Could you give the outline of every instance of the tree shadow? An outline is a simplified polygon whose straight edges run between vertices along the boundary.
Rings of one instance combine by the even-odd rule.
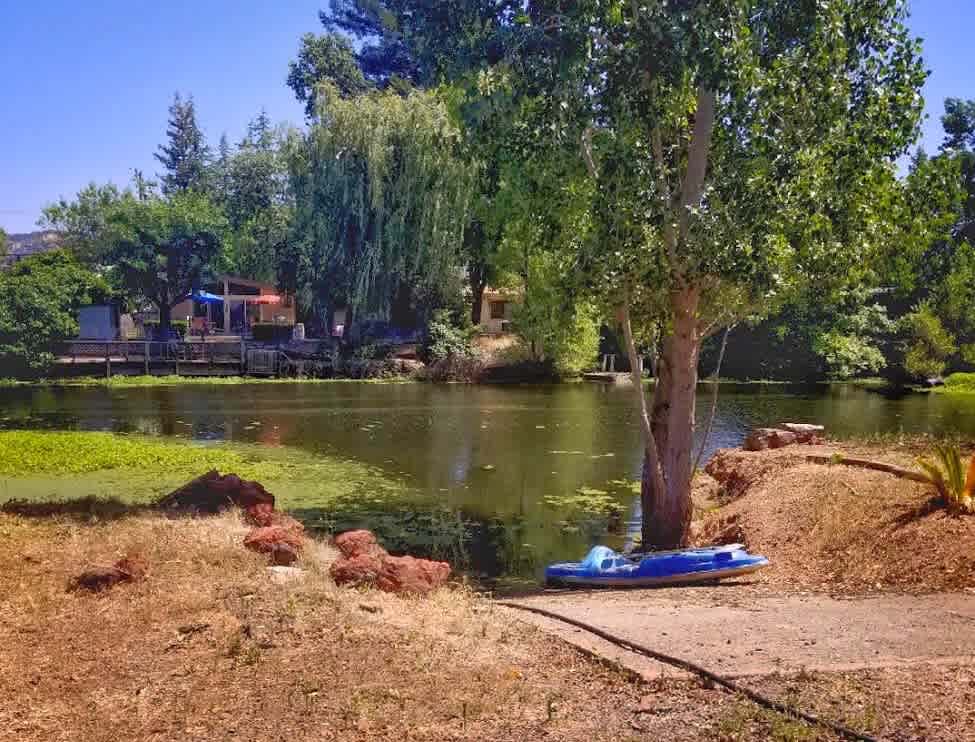
[[[903,528],[922,519],[941,511],[946,511],[946,504],[942,495],[934,494],[929,499],[917,506],[909,508],[897,516],[892,520],[892,524],[895,530]]]
[[[113,521],[132,516],[156,512],[151,505],[135,505],[123,502],[115,498],[103,498],[88,496],[82,498],[53,501],[10,500],[0,505],[0,513],[27,518],[41,519],[64,518],[82,521]]]

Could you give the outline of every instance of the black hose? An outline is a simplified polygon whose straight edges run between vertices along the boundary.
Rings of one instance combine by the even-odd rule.
[[[629,640],[621,638],[590,624],[544,609],[507,601],[496,601],[497,605],[530,612],[578,627],[616,645],[633,652],[681,669],[704,678],[735,693],[741,694],[760,706],[787,716],[829,729],[846,739],[854,740],[858,742],[879,742],[875,738],[819,717],[792,706],[771,699],[689,661],[662,653]]]

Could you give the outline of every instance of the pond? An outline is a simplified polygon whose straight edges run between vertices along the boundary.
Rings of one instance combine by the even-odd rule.
[[[286,384],[198,385],[117,389],[98,387],[7,388],[0,391],[0,426],[7,428],[49,428],[112,431],[189,438],[203,442],[228,441],[289,448],[310,456],[324,454],[362,462],[408,484],[421,500],[444,506],[468,524],[467,556],[473,570],[488,575],[534,575],[550,560],[579,556],[591,542],[620,543],[634,500],[630,482],[638,477],[641,463],[639,433],[630,389],[586,383],[545,386],[489,386],[351,383]],[[739,445],[750,427],[789,420],[821,423],[835,436],[906,432],[975,434],[975,397],[915,394],[895,401],[851,385],[794,386],[724,384],[708,449]],[[710,389],[702,384],[698,408],[699,429],[703,429],[710,407]],[[314,519],[302,504],[301,492],[289,492],[281,505]]]

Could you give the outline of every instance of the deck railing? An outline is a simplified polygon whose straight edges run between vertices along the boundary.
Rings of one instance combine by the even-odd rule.
[[[59,362],[67,364],[88,363],[105,363],[109,374],[111,363],[143,363],[147,374],[151,364],[163,363],[205,365],[236,365],[242,367],[246,361],[246,351],[244,342],[230,342],[117,340],[112,341],[74,340],[64,343],[59,350]]]

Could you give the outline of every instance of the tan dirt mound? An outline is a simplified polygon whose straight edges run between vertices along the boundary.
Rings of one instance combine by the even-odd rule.
[[[841,465],[828,465],[806,462],[805,455],[831,456],[838,448],[819,446],[801,449],[760,452],[720,452],[707,469],[722,485],[725,496],[738,498],[706,517],[696,528],[698,543],[717,543],[742,539],[752,551],[768,556],[772,565],[755,579],[787,589],[811,589],[862,593],[885,590],[920,591],[975,589],[975,516],[955,517],[934,506],[932,487],[881,472]],[[866,449],[859,447],[855,454],[910,468],[910,460],[903,455],[888,455],[880,448]]]

